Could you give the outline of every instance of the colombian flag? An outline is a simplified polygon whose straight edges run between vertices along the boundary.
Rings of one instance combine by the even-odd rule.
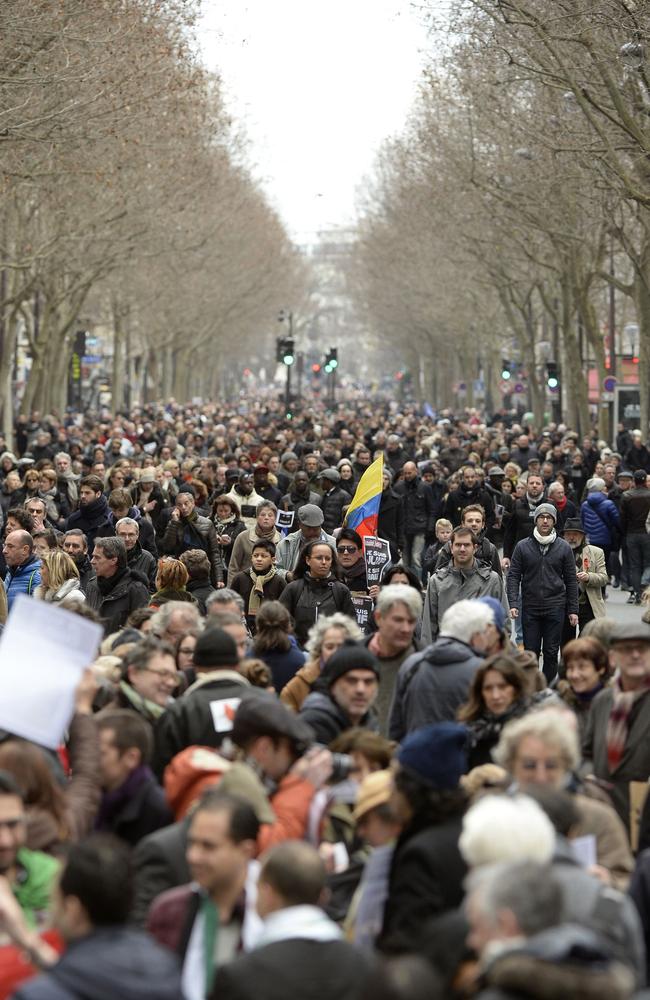
[[[361,477],[346,515],[345,522],[346,526],[355,530],[361,537],[368,536],[377,536],[378,517],[383,485],[383,456],[381,456],[371,464]]]

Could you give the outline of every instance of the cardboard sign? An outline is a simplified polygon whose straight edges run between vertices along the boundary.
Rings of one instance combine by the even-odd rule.
[[[368,587],[379,583],[384,569],[391,562],[390,547],[389,541],[371,536],[366,536],[363,538],[364,548],[364,554],[366,565],[366,574]]]
[[[276,527],[279,532],[286,536],[292,528],[294,523],[295,515],[295,511],[286,511],[278,510],[276,520]]]
[[[374,603],[371,597],[358,594],[352,594],[352,602],[354,606],[358,625],[363,632],[369,623],[373,611]]]

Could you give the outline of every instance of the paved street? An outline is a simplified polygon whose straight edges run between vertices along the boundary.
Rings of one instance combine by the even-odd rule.
[[[608,616],[621,623],[627,623],[631,624],[639,622],[646,606],[630,605],[627,604],[628,593],[608,587],[608,597],[606,603]]]

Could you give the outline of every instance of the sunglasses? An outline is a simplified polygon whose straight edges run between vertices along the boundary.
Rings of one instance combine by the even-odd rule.
[[[346,546],[347,545],[337,546],[337,552],[342,553],[353,553],[357,551],[357,546],[352,545]]]

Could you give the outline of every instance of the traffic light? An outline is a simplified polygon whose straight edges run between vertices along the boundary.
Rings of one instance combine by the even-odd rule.
[[[503,380],[507,381],[511,379],[512,375],[510,363],[509,359],[502,359],[502,365],[501,376]]]
[[[293,365],[295,356],[294,351],[294,339],[290,337],[283,340],[283,363],[288,366]]]
[[[338,352],[337,348],[331,347],[328,352],[325,359],[325,370],[328,374],[334,371],[338,366]]]
[[[316,375],[320,374],[321,370],[321,365],[318,363],[313,363],[311,367],[312,372]]]
[[[547,374],[546,382],[548,387],[551,389],[556,389],[559,385],[559,379],[558,366],[556,362],[548,362],[546,366]]]

